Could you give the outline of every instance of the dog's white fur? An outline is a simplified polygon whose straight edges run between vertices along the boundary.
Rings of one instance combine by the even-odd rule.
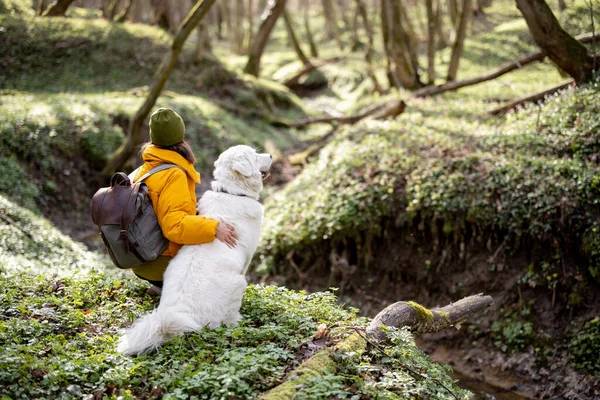
[[[199,210],[201,215],[223,221],[233,226],[238,237],[236,246],[232,249],[218,240],[205,244],[184,246],[170,262],[164,276],[164,284],[159,306],[153,311],[137,320],[118,341],[118,351],[127,354],[141,354],[155,349],[162,345],[167,338],[186,332],[199,330],[205,327],[214,328],[224,324],[229,326],[241,321],[240,309],[242,298],[247,285],[245,274],[258,243],[263,215],[262,205],[257,201],[262,187],[262,177],[270,170],[271,156],[267,154],[257,154],[255,150],[247,146],[239,145],[230,148],[221,154],[215,164],[213,190],[205,193],[199,202]]]

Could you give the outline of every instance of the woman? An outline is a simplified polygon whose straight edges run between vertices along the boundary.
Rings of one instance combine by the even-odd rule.
[[[152,294],[160,294],[164,272],[169,262],[183,245],[207,243],[217,238],[231,247],[235,246],[237,237],[233,228],[224,222],[196,215],[196,202],[195,185],[200,183],[200,174],[194,169],[195,157],[190,146],[184,141],[185,127],[182,117],[171,109],[160,108],[150,116],[150,142],[142,146],[142,157],[144,162],[135,179],[139,178],[158,165],[165,163],[174,164],[181,168],[171,168],[155,173],[145,180],[157,219],[164,235],[170,242],[168,248],[154,261],[133,268],[133,272],[139,277],[150,282],[153,286],[148,292]]]

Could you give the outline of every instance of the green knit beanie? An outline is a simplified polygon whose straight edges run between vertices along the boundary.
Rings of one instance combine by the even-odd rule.
[[[164,108],[160,108],[151,115],[149,124],[150,130],[150,138],[152,143],[159,146],[168,147],[179,143],[184,140],[185,130],[185,125],[181,116],[171,109]]]

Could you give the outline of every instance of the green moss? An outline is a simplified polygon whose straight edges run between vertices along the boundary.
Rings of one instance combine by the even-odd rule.
[[[597,355],[600,354],[600,318],[596,317],[586,321],[582,328],[573,332],[573,336],[569,344],[571,363],[578,369],[593,374],[600,378],[600,360]]]
[[[33,2],[28,0],[0,0],[0,14],[17,15],[23,17],[31,17],[34,15]]]
[[[432,312],[432,311],[421,305],[417,303],[412,301],[409,301],[405,303],[410,306],[415,312],[416,315],[420,322],[424,323],[428,323],[433,322],[434,316]]]
[[[451,319],[450,318],[449,313],[441,311],[436,310],[435,313],[441,317],[442,318],[449,324],[451,323]]]
[[[0,274],[16,274],[26,272],[40,274],[56,274],[63,276],[83,273],[87,273],[92,270],[101,270],[108,267],[108,260],[101,255],[86,250],[83,245],[75,242],[55,228],[47,221],[32,212],[17,205],[0,195],[0,245]]]

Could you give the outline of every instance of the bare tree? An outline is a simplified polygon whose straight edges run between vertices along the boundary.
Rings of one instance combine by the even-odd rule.
[[[516,0],[518,9],[520,10],[526,21],[533,38],[536,43],[558,67],[570,75],[578,84],[592,79],[595,67],[595,58],[590,55],[585,47],[563,29],[547,4],[544,0]]]
[[[115,16],[115,20],[118,22],[125,22],[129,17],[131,10],[135,4],[135,0],[128,0],[127,4],[125,5],[119,14]]]
[[[298,57],[304,65],[310,64],[309,60],[300,46],[300,45],[294,30],[293,23],[287,10],[284,10],[283,16],[287,31],[289,39]]]
[[[254,31],[254,5],[253,0],[248,0],[247,16],[248,22],[248,31],[247,48],[248,52],[251,49]]]
[[[69,7],[74,1],[75,0],[59,0],[54,4],[45,12],[44,16],[51,17],[60,16],[64,16],[66,12]]]
[[[339,47],[343,49],[343,43],[340,35],[339,28],[337,24],[337,17],[334,3],[330,0],[322,0],[322,1],[326,23],[326,28],[329,39],[335,39]]]
[[[463,0],[457,27],[456,28],[456,36],[452,46],[451,60],[450,60],[447,77],[447,81],[455,81],[460,61],[464,50],[464,42],[466,35],[468,26],[472,13],[472,0]]]
[[[362,0],[356,0],[357,9],[357,13],[362,17],[365,28],[367,35],[368,42],[367,43],[367,47],[365,50],[365,59],[367,63],[367,70],[376,91],[381,94],[384,93],[384,90],[377,78],[374,71],[373,60],[373,52],[374,38],[373,29],[370,23],[366,6]]]
[[[427,45],[428,75],[428,84],[434,84],[435,78],[435,45],[436,29],[435,31],[436,16],[434,11],[434,7],[433,0],[425,0],[426,9],[427,15]]]
[[[233,14],[234,15],[233,32],[231,39],[233,47],[233,51],[239,54],[242,54],[244,49],[244,0],[235,0],[235,4]]]
[[[306,36],[308,42],[310,47],[310,52],[312,57],[318,57],[318,51],[310,27],[309,18],[310,20],[309,11],[309,1],[305,0],[303,4],[304,6],[304,24]]]
[[[43,15],[46,10],[48,6],[48,0],[37,0],[36,7],[36,15]]]
[[[262,16],[262,21],[254,40],[244,72],[258,77],[260,70],[260,61],[268,40],[277,20],[285,9],[286,0],[269,0],[266,8]]]
[[[127,137],[123,143],[108,160],[105,167],[101,173],[105,176],[109,176],[122,167],[132,155],[136,146],[141,143],[141,128],[144,121],[150,112],[168,79],[177,61],[184,44],[187,39],[196,26],[200,23],[216,0],[200,0],[196,5],[188,14],[174,38],[170,53],[163,63],[160,65],[156,74],[157,77],[150,90],[148,96],[129,124]]]
[[[411,56],[411,51],[410,46],[411,40],[408,36],[403,24],[402,11],[399,0],[381,0],[381,16],[383,40],[388,62],[388,76],[392,86],[401,87],[408,89],[414,89],[422,86],[418,75],[418,71],[415,67],[415,60]]]

